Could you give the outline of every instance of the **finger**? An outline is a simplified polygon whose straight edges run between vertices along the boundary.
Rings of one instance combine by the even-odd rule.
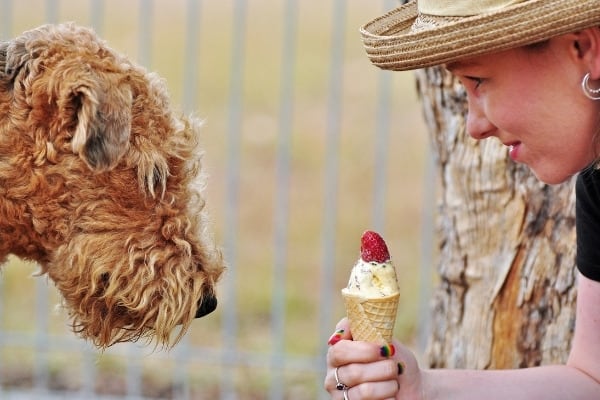
[[[341,340],[349,340],[352,338],[350,334],[349,323],[347,318],[342,318],[344,319],[340,320],[336,326],[334,333],[331,336],[328,341],[328,345],[333,346]]]
[[[396,387],[398,387],[398,375],[400,370],[399,363],[393,359],[387,359],[369,363],[355,363],[339,366],[334,368],[330,367],[326,376],[324,383],[324,387],[327,391],[334,392],[339,386],[343,386],[351,387],[359,385],[366,382],[381,382],[388,381],[393,382]]]
[[[391,381],[396,382],[398,377],[398,364],[396,360],[389,359],[366,364],[361,364],[357,363],[345,365],[337,368],[337,377],[339,382],[345,384],[346,386],[353,387],[365,382],[378,382]]]
[[[398,386],[396,381],[385,381],[381,382],[366,382],[348,389],[345,397],[349,400],[365,400],[394,399],[398,390]],[[340,399],[344,399],[343,392],[341,397],[339,396]]]
[[[324,383],[325,389],[331,392],[335,391],[337,383],[335,376],[336,369],[347,364],[354,364],[361,365],[380,360],[379,347],[375,344],[366,342],[346,340],[340,340],[337,344],[330,346],[327,355],[327,366],[328,368]],[[339,378],[339,369],[338,371],[338,380]]]
[[[383,358],[381,355],[381,346],[373,343],[360,341],[340,340],[337,344],[329,347],[327,354],[327,362],[329,367],[336,367],[347,364],[354,363],[368,363],[381,360]]]
[[[396,352],[396,348],[394,344],[383,344],[385,345],[362,341],[340,340],[334,346],[330,346],[327,355],[327,359],[328,365],[333,367],[351,363],[365,363],[377,361],[385,359],[394,358]]]

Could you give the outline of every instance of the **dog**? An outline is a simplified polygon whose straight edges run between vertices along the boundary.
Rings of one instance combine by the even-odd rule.
[[[73,331],[102,350],[117,343],[144,339],[149,343],[170,348],[181,339],[194,319],[212,312],[217,304],[215,287],[225,267],[222,254],[209,231],[203,191],[207,179],[201,167],[202,153],[199,146],[199,120],[181,115],[172,110],[164,80],[113,50],[89,28],[69,23],[40,26],[8,41],[0,42],[0,266],[10,254],[39,263],[41,275],[47,274],[59,291]]]

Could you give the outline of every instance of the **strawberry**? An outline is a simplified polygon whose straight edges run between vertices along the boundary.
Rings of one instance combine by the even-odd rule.
[[[386,244],[382,237],[378,233],[371,231],[365,231],[362,236],[361,241],[361,258],[366,262],[378,262],[382,263],[390,260],[389,252]]]

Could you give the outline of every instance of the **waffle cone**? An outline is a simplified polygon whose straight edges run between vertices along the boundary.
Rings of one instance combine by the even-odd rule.
[[[349,293],[345,288],[342,292],[353,338],[355,340],[366,341],[378,343],[387,343],[391,342],[395,323],[399,298],[399,293],[385,297],[377,298],[367,298]]]

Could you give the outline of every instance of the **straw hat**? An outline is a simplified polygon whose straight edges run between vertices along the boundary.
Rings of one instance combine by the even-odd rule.
[[[371,62],[382,69],[407,70],[442,64],[465,57],[503,50],[542,41],[558,35],[600,25],[600,0],[414,0],[366,24],[360,29],[364,45]]]

